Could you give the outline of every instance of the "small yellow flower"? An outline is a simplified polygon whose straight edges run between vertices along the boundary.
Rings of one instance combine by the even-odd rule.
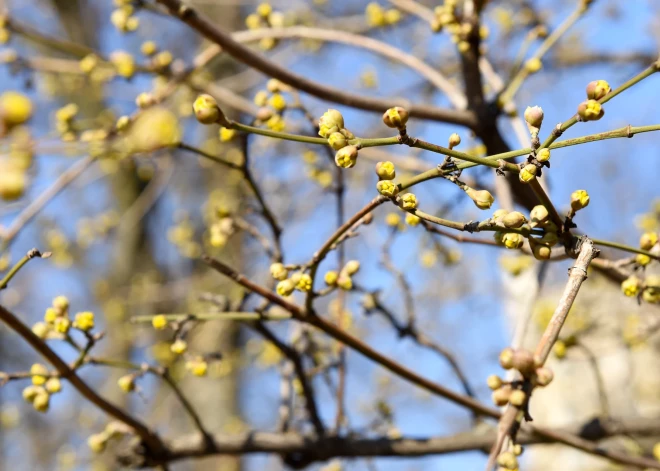
[[[73,327],[83,331],[88,331],[94,328],[94,315],[91,311],[81,312],[76,314],[74,322]]]
[[[312,288],[312,280],[310,275],[306,273],[302,273],[296,284],[296,289],[303,292],[309,292]]]
[[[519,174],[519,180],[523,183],[527,183],[534,179],[536,175],[537,171],[536,165],[532,164],[526,164],[521,170]]]
[[[251,29],[256,29],[260,28],[262,23],[260,18],[259,15],[255,14],[251,14],[246,17],[245,23],[247,28],[253,30]]]
[[[44,390],[40,391],[34,398],[33,402],[32,402],[34,409],[40,412],[45,412],[49,409],[49,405],[50,395]]]
[[[394,107],[387,110],[383,115],[382,119],[385,125],[391,128],[395,128],[399,130],[405,129],[409,116],[408,111],[401,107]]]
[[[52,304],[53,310],[54,308],[58,315],[63,315],[67,313],[69,308],[69,301],[67,297],[63,296],[58,296],[52,300]]]
[[[325,283],[329,286],[334,286],[337,282],[338,277],[338,273],[332,270],[325,273],[324,278]]]
[[[590,201],[589,195],[586,190],[575,190],[571,195],[571,207],[573,211],[577,211],[587,207]]]
[[[186,352],[187,350],[187,343],[182,339],[177,339],[170,345],[170,350],[174,353],[178,355],[180,355]]]
[[[43,322],[38,322],[33,325],[31,330],[35,335],[41,339],[45,339],[50,331],[50,327],[47,323]]]
[[[342,270],[342,274],[345,274],[350,276],[353,275],[358,272],[360,268],[360,264],[359,261],[355,260],[351,260],[347,262]]]
[[[31,385],[23,389],[22,394],[23,399],[27,402],[31,403],[33,402],[35,397],[43,390],[45,389],[40,386]]]
[[[599,100],[607,95],[612,90],[608,82],[604,80],[597,80],[589,83],[586,88],[587,98],[594,100]]]
[[[133,391],[135,388],[135,378],[133,374],[128,374],[120,377],[118,381],[118,385],[123,392],[127,393]]]
[[[382,161],[377,163],[375,169],[378,176],[380,180],[393,180],[396,175],[395,167],[393,163],[389,161]]]
[[[259,4],[256,10],[256,13],[261,16],[265,18],[269,16],[272,12],[272,6],[268,3],[264,2],[264,3]]]
[[[600,103],[595,100],[591,99],[581,103],[578,107],[578,114],[580,118],[584,121],[593,121],[598,120],[604,115],[604,111]]]
[[[567,346],[564,341],[560,340],[557,340],[553,347],[553,352],[555,356],[559,359],[563,359],[566,355],[567,351]]]
[[[418,202],[416,196],[412,193],[407,193],[402,196],[401,197],[401,203],[403,208],[406,209],[413,209],[417,208],[418,204]]]
[[[288,275],[288,271],[282,263],[273,263],[269,269],[271,275],[274,279],[282,281],[286,279]]]
[[[165,329],[168,323],[167,319],[164,315],[160,314],[155,316],[152,319],[152,326],[157,330],[161,330]]]
[[[94,54],[89,54],[79,61],[79,66],[80,70],[85,73],[88,74],[92,72],[95,69],[99,62],[99,58]]]
[[[629,297],[633,297],[638,295],[642,286],[641,280],[637,277],[633,275],[629,277],[621,283],[621,289],[624,295]]]
[[[268,104],[277,111],[280,112],[284,110],[287,106],[287,103],[283,95],[279,93],[274,93],[268,100]]]
[[[54,330],[60,333],[65,334],[69,331],[71,324],[70,320],[66,317],[59,317],[55,319],[54,324]]]
[[[641,266],[644,266],[649,265],[652,259],[649,256],[642,254],[638,254],[635,259],[637,264]]]
[[[340,132],[333,132],[328,139],[328,144],[335,150],[340,150],[348,145],[348,140],[345,135]]]
[[[228,142],[232,140],[235,136],[237,132],[233,129],[228,128],[224,127],[221,127],[219,131],[219,137],[221,142]]]
[[[358,156],[358,150],[356,146],[350,145],[338,150],[335,156],[335,162],[338,167],[345,168],[352,168],[356,164]]]
[[[546,207],[542,205],[536,205],[530,213],[530,226],[533,228],[543,224],[548,221],[549,213]]]
[[[410,226],[414,227],[418,225],[419,224],[421,219],[417,216],[413,214],[409,213],[407,213],[405,218],[405,222]]]
[[[44,321],[49,324],[53,324],[54,323],[56,318],[60,315],[56,309],[51,307],[46,309],[44,316]]]
[[[384,9],[379,4],[375,2],[371,2],[366,7],[365,11],[367,22],[369,26],[374,27],[384,26],[386,22]]]
[[[393,25],[397,23],[401,20],[401,13],[398,9],[392,8],[387,10],[386,10],[384,14],[384,19],[385,23],[389,25]]]
[[[156,68],[160,69],[164,69],[171,65],[174,59],[172,53],[166,50],[158,53],[156,55],[153,59],[153,63]]]
[[[395,196],[398,192],[398,186],[390,180],[382,180],[377,183],[377,189],[379,193],[385,196],[391,197]]]
[[[36,363],[31,366],[30,372],[32,376],[31,379],[33,385],[37,386],[41,386],[45,384],[47,380],[47,377],[49,374],[47,367],[41,364]]]

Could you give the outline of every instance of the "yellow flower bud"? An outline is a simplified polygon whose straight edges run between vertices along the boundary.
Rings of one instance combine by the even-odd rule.
[[[74,322],[73,327],[78,329],[82,331],[87,331],[91,330],[94,326],[94,315],[91,311],[81,312],[76,314]]]
[[[530,225],[532,228],[543,225],[547,222],[549,217],[549,213],[546,207],[542,205],[536,205],[530,213]]]
[[[261,18],[256,14],[251,14],[246,17],[245,23],[247,28],[250,29],[257,29],[261,27]]]
[[[341,274],[337,280],[337,286],[342,289],[348,291],[352,289],[353,285],[351,277],[344,274]]]
[[[407,193],[402,196],[401,197],[401,203],[403,208],[406,209],[413,209],[417,208],[418,203],[417,199],[415,195],[411,193]]]
[[[629,277],[621,283],[621,289],[624,295],[629,297],[633,297],[637,295],[641,289],[642,285],[641,280],[637,277],[633,275]]]
[[[334,109],[330,109],[321,116],[319,123],[319,133],[318,133],[321,137],[328,138],[334,132],[339,132],[344,126],[344,120],[342,114],[338,110]]]
[[[351,260],[347,262],[342,270],[342,273],[350,276],[353,275],[358,272],[360,268],[360,264],[359,261],[355,260]]]
[[[393,163],[389,161],[381,161],[376,164],[375,170],[380,180],[393,180],[396,175],[395,167]]]
[[[187,350],[187,342],[182,339],[177,339],[171,344],[170,349],[174,354],[180,355],[186,352]]]
[[[31,330],[35,335],[41,339],[45,339],[50,331],[50,327],[47,323],[43,322],[38,322],[33,325]]]
[[[31,101],[27,96],[15,91],[5,91],[0,97],[0,121],[2,121],[6,127],[13,127],[25,123],[31,118],[33,111],[33,106]]]
[[[449,148],[451,149],[460,145],[461,141],[461,140],[460,136],[456,133],[452,133],[449,138],[448,145],[449,143]]]
[[[356,146],[350,145],[338,150],[335,156],[335,162],[338,167],[345,168],[352,168],[356,164],[358,156],[358,150]]]
[[[484,210],[489,209],[494,201],[493,196],[486,190],[476,190],[470,187],[466,186],[463,188],[466,193],[473,201],[476,206],[480,209]]]
[[[521,234],[513,233],[507,233],[502,237],[502,241],[505,247],[509,249],[518,249],[522,247],[524,242],[524,238]]]
[[[302,273],[296,284],[296,289],[303,292],[309,292],[312,288],[312,280],[310,275],[306,273]]]
[[[225,119],[216,101],[211,95],[205,94],[200,94],[193,103],[193,111],[198,121],[203,124],[213,124]]]
[[[508,211],[505,209],[497,209],[493,214],[492,218],[494,219],[498,219],[502,218],[508,214]]]
[[[405,221],[409,226],[414,227],[418,225],[420,223],[421,219],[417,216],[413,214],[409,213],[407,215],[406,213]]]
[[[398,9],[392,8],[387,10],[386,10],[384,14],[384,19],[386,24],[391,25],[398,23],[401,19],[401,13]]]
[[[557,340],[553,347],[553,353],[558,359],[562,359],[566,356],[567,350],[567,346],[565,342],[561,340]]]
[[[579,104],[577,112],[582,121],[595,121],[600,119],[604,114],[604,110],[599,102],[595,100],[588,100]]]
[[[157,330],[161,330],[165,329],[168,323],[167,319],[164,315],[160,314],[155,316],[152,319],[152,326]]]
[[[232,140],[235,136],[237,132],[233,129],[228,128],[224,127],[221,127],[219,131],[219,138],[221,142],[228,142]]]
[[[638,254],[635,259],[636,263],[641,266],[644,266],[649,265],[652,259],[649,256],[642,254]]]
[[[399,214],[395,213],[388,213],[385,219],[386,226],[387,225],[391,227],[396,227],[400,225],[401,221],[401,217]]]
[[[23,389],[22,394],[23,399],[27,402],[31,403],[35,400],[34,399],[40,392],[44,390],[45,389],[39,386],[31,385]]]
[[[261,90],[256,93],[254,98],[254,102],[256,105],[261,107],[266,106],[268,99],[268,95],[267,91],[263,90]]]
[[[269,16],[272,12],[272,6],[268,3],[263,3],[259,4],[256,10],[257,14],[265,18]]]
[[[510,451],[506,451],[499,454],[497,458],[497,464],[508,470],[518,470],[518,461],[514,453]],[[510,394],[513,396],[517,391],[514,391]]]
[[[508,403],[511,392],[511,388],[508,384],[504,386],[499,388],[494,391],[493,392],[491,397],[494,404],[501,407],[507,405]]]
[[[395,196],[398,192],[398,186],[389,180],[382,180],[377,183],[377,191],[384,196],[391,197]]]
[[[532,247],[532,251],[535,259],[540,260],[548,260],[551,255],[551,248],[545,245],[533,244]]]
[[[645,232],[640,238],[640,248],[643,250],[651,250],[658,242],[658,234],[654,232]]]
[[[296,285],[292,279],[286,279],[281,281],[277,284],[276,289],[277,294],[284,297],[292,294],[295,289]]]
[[[164,69],[171,65],[173,61],[173,54],[169,51],[165,50],[158,53],[156,55],[153,59],[153,64],[156,68],[160,69]]]
[[[104,451],[106,447],[108,439],[107,435],[103,433],[97,433],[99,434],[94,434],[88,437],[87,444],[90,449],[93,453],[100,453]]]
[[[270,273],[273,278],[281,281],[286,279],[288,275],[288,271],[284,266],[282,263],[273,263],[270,267]]]
[[[96,67],[98,65],[99,59],[95,54],[89,54],[82,59],[81,59],[79,63],[79,67],[81,71],[87,74],[91,73]]]
[[[56,377],[52,377],[47,380],[45,384],[45,388],[48,393],[53,394],[60,392],[62,388],[60,379]]]
[[[41,386],[45,383],[49,374],[47,367],[41,364],[36,363],[31,366],[30,372],[32,376],[32,384],[36,386]]]
[[[586,90],[587,98],[594,100],[599,100],[607,95],[612,90],[608,82],[604,80],[597,80],[591,82],[587,85]]]
[[[285,99],[282,94],[278,93],[274,93],[268,100],[268,104],[277,111],[280,112],[282,111],[286,108],[287,104]]]
[[[523,183],[527,183],[534,179],[536,175],[537,171],[536,165],[532,164],[527,164],[521,170],[519,174],[519,180]]]
[[[49,408],[49,404],[50,396],[44,389],[35,396],[32,402],[34,409],[40,412],[46,412]]]
[[[521,407],[524,403],[526,399],[526,395],[524,391],[520,390],[513,390],[509,398],[509,403],[514,406],[519,407]]]
[[[502,218],[502,224],[508,228],[520,228],[527,220],[525,216],[521,213],[517,211],[512,212],[507,214]]]
[[[409,117],[409,113],[404,108],[400,107],[394,107],[389,109],[384,113],[382,118],[385,125],[391,128],[396,128],[400,130],[405,129]]]
[[[332,270],[325,273],[324,278],[325,283],[329,286],[333,286],[336,284],[338,277],[338,273]]]
[[[182,132],[177,117],[168,109],[160,107],[151,107],[139,114],[129,128],[124,136],[124,140],[125,150],[130,153],[134,153],[151,152],[163,148],[171,147],[177,145],[180,141]]]
[[[538,72],[542,67],[542,63],[540,59],[538,58],[532,58],[526,61],[524,66],[527,72],[531,74]]]
[[[499,359],[500,365],[506,370],[511,369],[513,366],[514,349],[507,347],[500,352]]]
[[[503,383],[500,377],[496,375],[490,375],[487,379],[487,384],[490,389],[494,391],[495,390],[499,389],[502,385]]]
[[[69,331],[71,323],[69,319],[65,317],[59,317],[55,319],[54,324],[54,330],[60,333],[65,334]]]
[[[129,374],[123,376],[118,379],[118,386],[123,392],[128,393],[135,389],[135,377],[133,374]]]
[[[284,130],[286,126],[285,122],[281,115],[277,114],[273,114],[266,122],[267,127],[273,131],[280,132]]]
[[[328,139],[328,144],[335,150],[339,150],[348,145],[348,141],[344,135],[340,132],[333,132]]]
[[[543,121],[544,115],[542,108],[538,106],[530,107],[528,106],[524,113],[524,118],[530,133],[534,134],[538,133],[541,127]]]
[[[130,53],[123,51],[114,51],[110,56],[110,61],[114,66],[116,70],[119,75],[125,78],[130,78],[134,75],[135,71],[135,62],[133,57]]]
[[[546,367],[541,367],[535,370],[535,381],[538,386],[543,387],[547,386],[553,380],[554,376],[553,371]]]
[[[550,160],[550,150],[546,148],[543,148],[538,151],[536,155],[536,159],[540,162],[545,162]]]
[[[150,56],[154,55],[157,51],[158,47],[154,41],[147,41],[143,42],[140,49],[142,53],[146,56]]]
[[[573,211],[577,211],[582,209],[588,206],[590,200],[589,195],[586,190],[575,190],[571,195],[571,207]]]

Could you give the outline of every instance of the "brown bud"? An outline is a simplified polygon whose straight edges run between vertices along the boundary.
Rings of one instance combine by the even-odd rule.
[[[519,371],[522,375],[526,377],[531,375],[534,371],[535,366],[533,354],[527,350],[522,349],[518,349],[513,352],[511,363],[513,368]]]
[[[547,386],[553,380],[554,376],[553,371],[546,367],[541,367],[536,369],[536,384],[541,387]]]

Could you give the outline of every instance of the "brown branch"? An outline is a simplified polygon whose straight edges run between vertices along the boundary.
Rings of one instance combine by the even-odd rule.
[[[340,104],[357,108],[381,113],[388,108],[404,104],[411,116],[426,119],[451,123],[471,127],[476,125],[473,113],[462,110],[452,110],[421,104],[414,105],[388,99],[380,99],[351,94],[335,88],[326,86],[310,80],[286,69],[258,54],[248,47],[234,40],[231,35],[224,32],[202,17],[193,9],[183,5],[180,0],[156,0],[168,8],[172,14],[209,40],[219,45],[227,53],[239,61],[269,76],[277,79],[297,89],[322,99]]]

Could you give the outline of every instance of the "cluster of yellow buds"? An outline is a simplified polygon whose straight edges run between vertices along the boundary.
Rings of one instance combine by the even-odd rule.
[[[622,282],[621,287],[622,291],[626,296],[633,297],[641,296],[644,301],[653,304],[660,304],[660,275],[647,275],[644,281],[634,275],[632,275]]]
[[[110,19],[115,28],[122,33],[133,32],[139,27],[139,19],[134,15],[135,11],[133,6],[129,4],[122,5],[115,9],[111,14]]]
[[[276,291],[279,295],[284,297],[289,296],[296,290],[303,292],[309,292],[312,288],[312,279],[309,274],[302,272],[297,272],[287,278],[289,271],[281,264],[272,264],[270,270],[273,277],[280,280],[276,286]]]
[[[494,214],[492,219],[499,224],[503,225],[508,229],[543,229],[543,234],[539,237],[527,236],[534,256],[537,260],[546,260],[550,258],[551,254],[551,248],[558,243],[559,239],[557,234],[558,228],[550,219],[548,210],[542,205],[538,205],[530,211],[529,219],[521,213],[516,211],[508,212],[503,209],[497,210]],[[495,232],[494,237],[497,242],[510,249],[517,249],[523,246],[525,237],[520,233],[503,230]]]
[[[536,362],[532,353],[523,349],[519,349],[505,348],[500,354],[499,358],[500,364],[505,370],[513,369],[518,371],[524,378],[530,380],[534,387],[545,387],[553,380],[553,373],[549,368],[541,366]],[[490,375],[487,380],[488,387],[493,391],[492,396],[492,400],[496,405],[501,406],[508,404],[519,407],[523,407],[527,399],[526,393],[520,389],[518,384],[507,382],[503,380],[497,375]]]
[[[435,17],[432,26],[433,31],[438,32],[442,31],[443,29],[447,29],[450,34],[455,35],[460,31],[460,25],[456,12],[457,0],[445,0],[442,5],[436,6],[434,10],[434,15]]]
[[[289,86],[276,79],[270,79],[267,83],[266,90],[259,90],[254,97],[254,103],[261,107],[256,117],[256,124],[259,125],[263,123],[270,129],[277,132],[283,131],[285,127],[285,121],[283,117],[283,113],[289,105],[284,94],[292,90]]]
[[[32,330],[38,337],[43,339],[47,338],[51,335],[59,336],[68,334],[71,327],[84,332],[87,332],[94,328],[95,316],[91,311],[80,312],[75,315],[73,322],[69,319],[69,300],[64,296],[59,296],[54,298],[51,306],[47,308],[44,315],[43,322],[38,322],[33,325]]]
[[[377,2],[370,2],[366,7],[365,12],[367,24],[371,27],[382,27],[397,24],[401,19],[401,12],[397,9],[394,8],[386,9]]]
[[[30,371],[32,384],[23,390],[22,395],[25,400],[33,405],[34,409],[40,412],[46,412],[49,408],[51,395],[60,392],[62,388],[60,380],[57,376],[51,375],[47,367],[37,363],[32,365]]]
[[[597,80],[589,83],[586,88],[587,100],[579,104],[577,112],[578,116],[581,121],[596,121],[603,117],[604,111],[599,100],[603,98],[612,91],[608,82],[604,80]]]
[[[498,455],[496,460],[498,467],[498,471],[517,471],[519,468],[519,463],[517,457],[522,454],[523,450],[521,444],[515,444],[511,443],[508,450],[502,452]],[[520,393],[524,394],[521,390]]]
[[[349,143],[355,139],[355,135],[350,131],[344,127],[344,119],[341,113],[335,109],[330,109],[323,114],[319,120],[319,130],[318,134],[322,137],[328,139],[328,143],[333,149],[337,151],[335,155],[335,162],[338,167],[345,168],[352,168],[356,164],[358,156],[358,147]]]
[[[352,276],[357,273],[360,267],[360,263],[356,260],[349,260],[339,272],[332,270],[325,273],[324,280],[328,286],[336,286],[341,289],[346,290],[351,290],[353,286]]]
[[[262,28],[280,28],[285,26],[285,17],[282,12],[274,11],[272,7],[269,3],[264,2],[258,5],[255,11],[247,16],[245,21],[247,28],[252,30]],[[265,37],[260,40],[259,45],[263,50],[269,50],[277,45],[277,41],[275,38]]]

